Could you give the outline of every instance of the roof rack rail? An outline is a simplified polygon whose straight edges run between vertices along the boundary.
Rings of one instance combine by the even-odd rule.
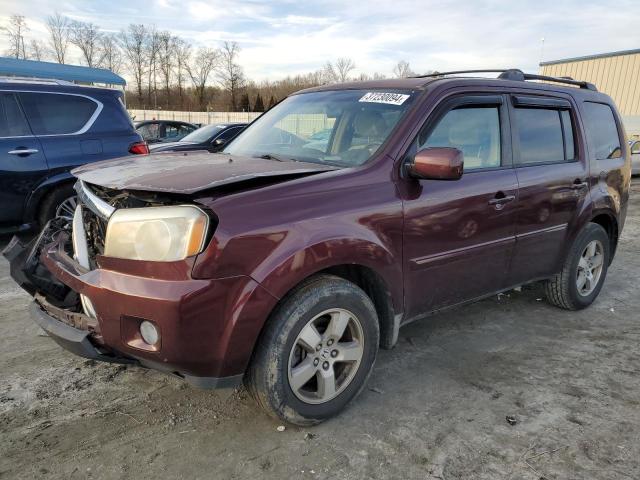
[[[46,84],[69,85],[76,85],[75,83],[64,80],[54,79],[56,78],[50,78],[28,77],[22,76],[0,75],[0,82],[11,83],[27,83]]]
[[[553,77],[549,76],[525,73],[518,69],[488,69],[484,70],[466,70],[443,72],[438,72],[430,74],[416,76],[411,78],[423,78],[438,77],[457,74],[480,73],[501,73],[497,78],[507,80],[517,81],[538,80],[557,83],[567,84],[594,91],[598,91],[595,85],[589,82],[575,80],[570,77]]]

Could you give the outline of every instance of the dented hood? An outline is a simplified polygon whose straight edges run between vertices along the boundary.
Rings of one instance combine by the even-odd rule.
[[[336,167],[311,163],[290,161],[282,162],[274,160],[223,154],[213,154],[206,152],[195,152],[191,153],[171,153],[125,157],[118,159],[87,164],[72,171],[75,176],[88,183],[120,190],[124,189],[185,194],[190,194],[224,185],[235,183],[262,177],[278,177],[297,176],[334,170]]]

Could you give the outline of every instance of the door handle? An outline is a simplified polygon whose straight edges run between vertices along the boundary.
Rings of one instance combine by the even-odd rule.
[[[29,155],[33,154],[38,153],[38,149],[14,149],[16,150],[11,150],[7,152],[8,154],[15,155]]]
[[[505,204],[515,200],[515,195],[506,195],[502,194],[502,195],[497,194],[495,198],[489,200],[488,204],[491,205],[496,206],[496,208],[502,208]]]

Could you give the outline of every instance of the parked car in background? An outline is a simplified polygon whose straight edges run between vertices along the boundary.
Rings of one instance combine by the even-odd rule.
[[[176,151],[183,151],[206,150],[210,152],[216,152],[220,150],[246,127],[247,123],[222,123],[224,124],[209,125],[201,127],[178,141],[151,145],[149,150],[153,153]]]
[[[634,140],[630,142],[631,155],[632,159],[632,175],[640,175],[640,140]]]
[[[0,232],[23,230],[40,225],[56,215],[72,216],[76,203],[71,169],[79,165],[129,154],[148,153],[147,146],[136,132],[122,101],[124,95],[120,90],[77,86],[66,82],[51,80],[26,80],[11,78],[0,78]]]
[[[259,405],[272,415],[299,425],[313,425],[337,414],[364,388],[380,349],[395,346],[401,326],[447,308],[467,303],[531,282],[543,281],[549,303],[569,311],[587,308],[599,295],[625,223],[630,187],[630,160],[620,116],[611,98],[588,83],[507,70],[498,79],[436,76],[326,85],[293,94],[254,121],[220,153],[190,152],[111,161],[75,169],[81,201],[72,224],[52,223],[39,239],[25,245],[15,238],[5,252],[15,279],[36,298],[31,311],[36,322],[58,343],[79,355],[100,360],[136,363],[176,375],[197,386],[208,388],[236,386],[243,380]],[[320,148],[304,148],[314,130],[302,125],[333,124],[328,144]]]
[[[148,144],[179,141],[187,135],[198,129],[198,125],[186,122],[162,120],[149,120],[134,123],[136,130]]]

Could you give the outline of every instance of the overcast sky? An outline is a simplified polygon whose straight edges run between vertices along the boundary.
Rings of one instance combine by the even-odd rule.
[[[255,79],[277,78],[318,69],[327,61],[343,56],[351,57],[356,62],[356,73],[382,73],[390,75],[395,63],[402,59],[409,61],[413,71],[517,67],[534,72],[541,58],[547,60],[619,50],[640,48],[638,0],[609,1],[563,0],[522,1],[518,0],[414,1],[403,0],[313,1],[282,0],[270,2],[213,0],[119,0],[99,1],[63,0],[0,0],[0,20],[3,24],[11,13],[18,13],[27,17],[31,29],[30,37],[45,40],[44,19],[55,10],[73,19],[96,23],[105,31],[118,31],[130,23],[155,24],[158,29],[166,29],[199,45],[215,46],[225,40],[236,40],[242,48],[240,61],[248,77]],[[0,39],[0,53],[6,50],[7,42],[4,36]]]

